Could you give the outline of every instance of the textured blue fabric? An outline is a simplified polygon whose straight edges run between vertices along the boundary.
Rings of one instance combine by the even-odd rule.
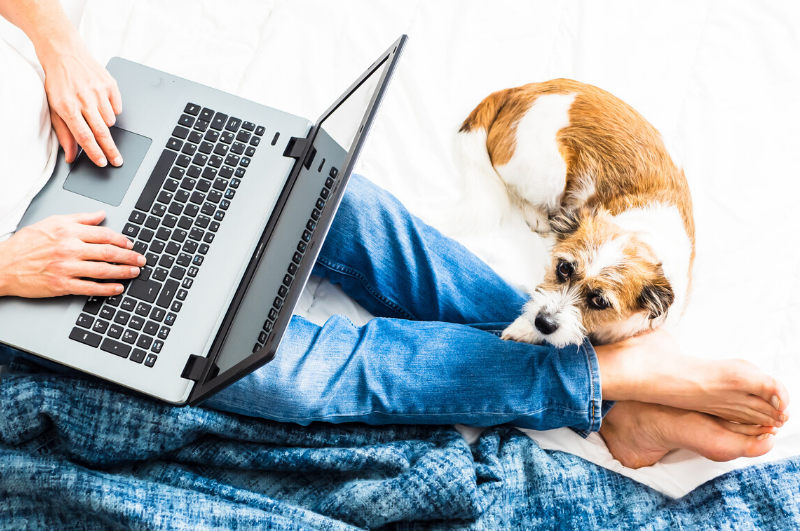
[[[409,530],[618,529],[797,529],[800,525],[800,458],[738,470],[706,483],[682,499],[671,499],[629,479],[565,453],[541,450],[530,438],[511,428],[490,428],[470,447],[453,428],[430,426],[300,425],[278,423],[199,408],[176,408],[114,389],[99,381],[44,373],[17,362],[0,384],[0,529],[171,529],[188,530],[221,529],[332,530],[360,528]]]

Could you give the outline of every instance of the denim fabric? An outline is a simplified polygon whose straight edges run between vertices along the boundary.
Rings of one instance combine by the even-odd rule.
[[[222,529],[326,530],[361,529],[427,530],[644,529],[796,529],[800,524],[800,458],[738,470],[706,483],[685,497],[675,501],[638,483],[569,454],[542,450],[526,435],[505,427],[489,429],[470,447],[453,428],[434,426],[381,426],[316,424],[304,427],[197,408],[176,408],[118,390],[99,381],[42,372],[16,361],[0,383],[0,529],[166,529],[189,530]]]
[[[590,343],[561,349],[499,340],[498,333],[517,317],[528,296],[507,283],[467,249],[410,214],[395,197],[356,174],[351,180],[313,272],[335,283],[378,318],[359,328],[342,316],[334,316],[321,327],[295,315],[272,362],[206,402],[208,407],[247,415],[306,424],[312,421],[341,422],[441,424],[458,423],[477,426],[505,424],[540,430],[569,426],[585,434],[599,429],[602,418],[600,376],[596,356]]]

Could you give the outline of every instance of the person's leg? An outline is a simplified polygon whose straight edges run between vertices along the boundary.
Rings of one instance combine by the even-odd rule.
[[[314,273],[342,286],[345,292],[376,316],[428,321],[441,321],[455,323],[509,323],[517,318],[529,296],[506,282],[486,264],[457,242],[443,235],[414,216],[392,195],[359,175],[353,174],[314,268]]]
[[[321,327],[295,315],[274,359],[267,365],[206,401],[204,407],[301,424],[317,421],[334,422],[448,424],[460,423],[482,426],[510,423],[516,426],[541,430],[570,426],[595,432],[600,426],[600,381],[596,360],[589,344],[563,349],[500,340],[496,335],[458,324],[377,318],[359,328],[342,316],[333,316]]]

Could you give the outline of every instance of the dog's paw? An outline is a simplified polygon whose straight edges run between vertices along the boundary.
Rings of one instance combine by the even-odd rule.
[[[541,209],[531,206],[527,206],[523,209],[525,221],[531,230],[543,236],[547,236],[552,233],[552,229],[550,223],[547,213]]]
[[[525,316],[521,316],[505,329],[501,335],[501,339],[535,344],[540,341],[540,336],[536,330]]]

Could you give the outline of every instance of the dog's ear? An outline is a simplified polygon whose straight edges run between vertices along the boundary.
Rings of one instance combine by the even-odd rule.
[[[551,229],[557,236],[565,236],[573,233],[580,227],[580,212],[576,209],[565,209],[561,208],[549,218]]]
[[[675,298],[675,294],[669,281],[665,276],[662,267],[658,264],[653,276],[645,282],[641,293],[639,297],[639,304],[642,309],[649,312],[650,319],[655,319],[664,315],[674,302]]]

